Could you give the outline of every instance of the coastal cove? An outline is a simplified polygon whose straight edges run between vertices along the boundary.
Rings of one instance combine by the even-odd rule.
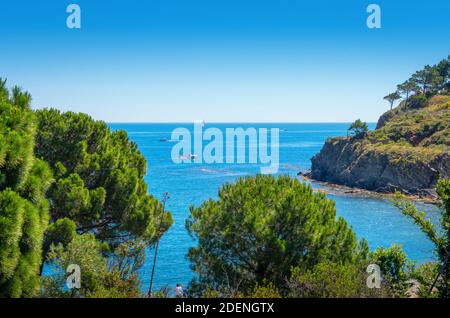
[[[4,61],[0,78],[0,298],[14,306],[24,301],[38,304],[80,298],[103,308],[103,299],[113,299],[125,312],[124,302],[163,312],[207,316],[217,313],[285,313],[312,300],[312,308],[338,308],[355,313],[355,300],[365,306],[377,298],[376,310],[390,311],[394,301],[409,307],[431,307],[450,298],[450,48],[448,24],[449,0],[411,1],[381,1],[373,4],[350,1],[141,1],[135,4],[119,0],[106,3],[91,1],[69,3],[6,1],[0,12],[3,36],[9,48],[1,52]],[[348,301],[349,310],[339,304]]]
[[[157,198],[162,199],[164,191],[171,194],[166,207],[173,214],[174,223],[162,239],[160,243],[155,273],[154,288],[160,288],[167,285],[172,287],[179,283],[186,286],[194,275],[186,257],[189,247],[196,245],[185,229],[185,221],[189,213],[189,205],[197,206],[210,197],[216,198],[218,189],[223,183],[232,182],[240,177],[251,176],[260,172],[260,164],[220,164],[188,163],[174,164],[171,158],[172,143],[163,141],[169,139],[173,130],[182,127],[193,131],[193,124],[136,124],[112,123],[108,126],[114,130],[126,130],[131,141],[135,141],[147,161],[147,173],[145,180],[149,186],[149,192]],[[328,191],[327,186],[313,181],[305,181],[311,182],[314,189],[327,192],[327,196],[335,201],[338,216],[343,216],[352,227],[359,239],[366,238],[371,248],[387,247],[394,243],[401,244],[410,259],[421,263],[435,259],[432,244],[418,228],[394,206],[388,198],[349,194],[344,191]],[[328,137],[345,136],[350,123],[286,124],[265,123],[251,124],[220,124],[206,123],[205,128],[215,127],[223,131],[227,128],[280,128],[280,144],[279,149],[280,167],[278,173],[296,176],[299,171],[307,171],[311,166],[311,158],[319,152]],[[153,260],[148,250],[146,262],[139,272],[143,290],[148,288]],[[432,223],[438,224],[439,217],[438,208],[431,204],[417,203],[418,207],[426,212]],[[371,123],[368,128],[375,129],[375,124]]]

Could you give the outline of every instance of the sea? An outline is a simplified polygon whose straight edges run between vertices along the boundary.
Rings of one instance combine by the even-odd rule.
[[[177,283],[186,286],[195,277],[187,257],[188,249],[197,243],[186,231],[185,222],[189,214],[189,207],[199,205],[210,198],[217,198],[218,189],[225,183],[233,182],[238,178],[253,176],[260,172],[262,164],[236,163],[195,163],[188,159],[178,164],[172,157],[173,147],[178,143],[171,141],[172,133],[178,129],[183,128],[194,135],[194,123],[109,123],[110,128],[114,130],[125,130],[131,140],[136,143],[147,161],[147,173],[145,180],[149,187],[149,193],[161,200],[167,191],[170,195],[165,208],[173,214],[174,223],[161,239],[158,251],[154,277],[154,291],[163,288],[174,289]],[[332,191],[325,186],[312,181],[312,188],[326,190],[328,197],[336,202],[337,215],[344,217],[351,226],[359,239],[366,238],[371,249],[379,247],[388,247],[394,243],[402,245],[409,258],[419,263],[435,260],[433,245],[411,220],[394,207],[390,199],[364,195],[347,194],[343,191]],[[286,174],[296,178],[298,173],[307,171],[311,165],[310,159],[319,152],[327,137],[346,136],[349,123],[248,123],[204,123],[203,132],[209,128],[218,128],[224,135],[227,128],[252,128],[258,131],[275,128],[279,129],[279,168],[277,174]],[[143,291],[148,290],[153,262],[153,249],[148,249],[145,263],[139,272]],[[440,215],[437,206],[424,203],[416,203],[421,211],[425,212],[432,223],[438,224]],[[375,124],[371,123],[368,128],[375,129]]]

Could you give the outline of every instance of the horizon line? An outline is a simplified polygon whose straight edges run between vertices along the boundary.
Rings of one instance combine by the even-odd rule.
[[[331,122],[266,122],[262,121],[248,122],[242,122],[236,121],[238,122],[229,121],[219,122],[213,121],[209,122],[205,121],[204,124],[349,124],[353,121]],[[196,121],[176,121],[172,122],[168,121],[150,122],[152,121],[146,122],[138,122],[140,121],[132,122],[124,122],[108,121],[104,121],[105,123],[110,124],[194,124]],[[376,124],[377,122],[368,121],[365,123],[372,124]]]

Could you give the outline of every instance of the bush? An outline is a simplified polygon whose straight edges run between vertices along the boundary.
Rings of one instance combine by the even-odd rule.
[[[318,263],[314,268],[305,271],[297,267],[293,269],[291,277],[289,281],[289,296],[297,298],[354,298],[377,297],[393,297],[386,285],[382,285],[381,289],[373,288],[368,288],[366,284],[367,277],[366,268],[360,263],[354,263],[346,264],[327,262]]]
[[[408,103],[407,108],[413,109],[417,109],[425,107],[427,105],[428,101],[427,97],[423,95],[415,95],[410,98]]]
[[[359,119],[358,119],[353,123],[352,123],[348,129],[349,135],[353,137],[354,138],[361,138],[365,136],[368,131],[368,128],[367,123],[363,122]]]
[[[388,248],[377,248],[371,256],[372,262],[380,266],[383,278],[391,287],[392,292],[397,296],[401,297],[405,296],[405,293],[408,287],[407,281],[411,278],[410,275],[413,271],[414,266],[412,262],[408,261],[407,256],[400,245],[395,244]]]
[[[122,264],[129,264],[129,262],[122,262],[128,253],[122,254],[118,253],[119,259],[113,258],[110,264],[104,254],[106,252],[105,247],[97,241],[93,235],[89,234],[76,235],[70,243],[64,248],[61,243],[57,246],[52,245],[48,254],[48,261],[52,263],[54,272],[52,276],[42,277],[42,297],[89,298],[129,298],[140,297],[140,284],[136,272],[139,266],[132,271],[128,268],[124,268]],[[67,277],[66,271],[70,264],[78,265],[80,269],[81,279],[80,288],[67,289],[66,285]]]
[[[436,287],[431,294],[430,289],[433,282],[439,270],[439,264],[432,262],[429,262],[422,264],[415,269],[413,275],[413,279],[417,280],[419,286],[417,292],[417,296],[424,298],[437,297],[439,293],[436,293]]]

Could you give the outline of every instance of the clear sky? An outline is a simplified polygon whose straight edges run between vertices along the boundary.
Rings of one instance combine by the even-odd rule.
[[[88,113],[95,118],[111,122],[188,122],[201,119],[211,122],[346,122],[359,118],[373,123],[389,106],[382,98],[413,72],[427,64],[433,64],[450,54],[450,0],[371,0],[318,0],[314,1],[266,0],[112,0],[105,1],[77,0],[4,1],[0,0],[0,76],[8,78],[9,85],[18,84],[32,94],[34,108],[49,107]],[[71,3],[80,4],[82,27],[79,31],[66,28],[66,6]],[[380,4],[382,11],[382,29],[368,29],[366,7],[372,3]]]

